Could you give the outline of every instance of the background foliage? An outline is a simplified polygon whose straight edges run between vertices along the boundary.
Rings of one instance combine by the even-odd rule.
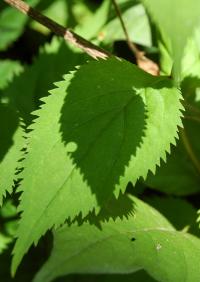
[[[200,248],[198,216],[200,193],[200,149],[198,133],[200,129],[200,43],[199,2],[183,0],[117,0],[121,14],[131,41],[160,67],[160,76],[153,76],[136,67],[136,58],[128,46],[124,32],[111,1],[54,0],[27,0],[26,2],[57,22],[72,29],[81,36],[121,58],[110,58],[106,60],[94,60],[54,35],[47,29],[2,2],[0,8],[0,187],[0,281],[32,281],[37,282],[62,281],[129,281],[198,282],[200,275]]]

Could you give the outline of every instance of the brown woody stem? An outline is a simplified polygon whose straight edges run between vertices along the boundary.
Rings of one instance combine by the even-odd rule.
[[[93,44],[75,33],[67,28],[64,27],[60,25],[51,19],[45,16],[35,9],[31,7],[26,3],[24,1],[18,0],[5,0],[3,1],[10,5],[14,7],[18,10],[26,15],[27,15],[41,24],[46,27],[57,35],[62,37],[67,41],[76,47],[80,48],[81,49],[90,56],[96,59],[99,58],[105,58],[111,56],[111,54],[105,50]]]

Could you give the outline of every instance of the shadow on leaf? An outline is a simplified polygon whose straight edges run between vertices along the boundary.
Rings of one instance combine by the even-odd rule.
[[[136,154],[136,150],[142,141],[145,127],[145,106],[142,99],[133,88],[133,85],[124,85],[117,79],[116,74],[110,77],[110,73],[96,73],[95,78],[92,73],[85,73],[85,66],[75,74],[67,91],[68,93],[62,110],[61,125],[62,136],[65,144],[76,144],[76,149],[68,152],[76,168],[79,168],[82,175],[87,184],[95,195],[100,205],[114,192],[115,187],[120,181],[120,176],[124,176],[125,168],[129,162],[132,156]]]
[[[166,80],[161,77],[156,78],[139,69],[134,65],[121,62],[118,60],[111,58],[102,63],[92,62],[80,68],[74,75],[68,88],[60,119],[62,137],[65,145],[74,144],[72,151],[68,150],[68,154],[72,160],[74,167],[79,170],[84,180],[95,195],[100,206],[114,193],[117,195],[121,189],[116,186],[121,184],[120,177],[125,175],[126,169],[132,157],[136,155],[137,148],[141,146],[145,132],[147,115],[145,105],[146,101],[145,88],[149,87],[159,89],[163,87],[172,87],[170,82],[166,86]]]
[[[88,222],[92,225],[95,225],[97,228],[102,229],[102,224],[103,222],[107,222],[111,219],[115,221],[115,220],[119,218],[122,220],[126,218],[127,220],[134,212],[134,203],[128,195],[120,193],[118,199],[116,199],[113,194],[102,208],[101,209],[97,216],[94,211],[90,212],[84,219],[81,214],[75,218],[71,223],[69,219],[67,222],[70,225],[76,222],[77,222],[80,227],[83,223]]]

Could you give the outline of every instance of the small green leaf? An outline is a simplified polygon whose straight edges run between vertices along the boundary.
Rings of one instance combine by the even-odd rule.
[[[110,2],[106,0],[104,0],[102,4],[93,15],[86,20],[82,25],[77,25],[75,29],[75,32],[81,36],[89,40],[95,37],[97,37],[98,33],[102,27],[105,23],[107,19],[108,14],[110,5]]]
[[[196,0],[190,0],[192,1],[184,0],[161,0],[141,0],[144,4],[150,14],[160,30],[167,38],[168,49],[170,52],[174,61],[174,73],[176,79],[180,80],[181,68],[181,63],[185,46],[186,46],[188,38],[192,36],[195,29],[200,23],[199,14],[200,6],[200,2]]]
[[[184,84],[184,79],[193,78],[199,78],[200,80],[200,47],[198,46],[198,42],[196,37],[200,35],[199,29],[197,33],[197,30],[196,32],[188,42],[185,49],[184,56],[182,60],[182,72],[181,77]],[[193,86],[190,82],[189,88],[190,87]]]

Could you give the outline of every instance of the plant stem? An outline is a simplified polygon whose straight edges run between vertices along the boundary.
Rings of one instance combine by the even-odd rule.
[[[117,4],[116,0],[112,0],[113,5],[115,9],[117,15],[119,19],[123,30],[126,38],[127,43],[131,51],[132,51],[136,58],[137,64],[140,68],[153,75],[159,75],[159,68],[157,64],[148,58],[146,57],[144,52],[139,50],[136,45],[132,42],[130,38],[124,21],[118,4]]]
[[[105,59],[107,57],[111,56],[111,54],[105,50],[93,44],[75,33],[69,29],[62,26],[57,23],[51,19],[45,16],[35,9],[31,7],[26,3],[24,1],[18,0],[5,0],[3,1],[10,5],[14,7],[21,12],[30,17],[49,29],[57,35],[62,37],[67,41],[73,45],[81,49],[90,56],[96,59],[99,58]]]
[[[127,43],[129,47],[132,51],[134,54],[136,58],[138,58],[142,56],[143,56],[143,52],[140,51],[134,43],[132,43],[127,30],[119,7],[116,1],[114,0],[112,0],[113,5],[115,9],[117,15],[119,19],[123,30],[126,38]]]

